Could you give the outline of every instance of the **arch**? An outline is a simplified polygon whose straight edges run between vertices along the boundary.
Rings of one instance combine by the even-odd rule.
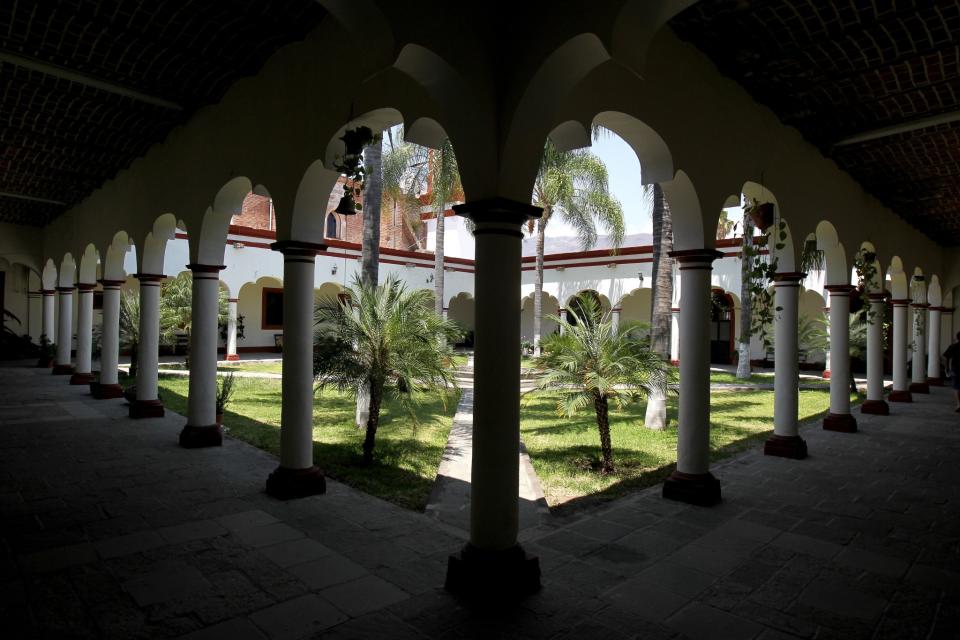
[[[545,290],[542,294],[542,306],[541,335],[545,336],[559,331],[559,324],[549,316],[559,316],[560,304],[558,298]],[[534,339],[533,329],[534,325],[534,295],[532,292],[521,300],[521,339],[525,342],[533,343]]]
[[[337,214],[333,211],[327,212],[325,230],[324,232],[325,238],[332,239],[341,239],[342,230],[342,225]]]
[[[451,298],[447,304],[447,316],[449,320],[456,322],[471,334],[474,330],[474,326],[475,300],[471,294],[467,292],[461,292]],[[465,341],[472,346],[472,338]]]
[[[67,252],[61,261],[57,286],[62,287],[74,287],[76,280],[76,275],[77,265],[71,253]]]
[[[147,235],[144,242],[144,249],[141,258],[141,273],[163,275],[164,259],[167,241],[174,239],[178,225],[182,225],[173,214],[167,213],[158,217],[154,222],[151,230]]]
[[[57,267],[52,259],[48,258],[42,271],[41,278],[41,284],[43,289],[49,291],[54,290],[57,285]]]
[[[324,237],[325,215],[331,194],[339,179],[341,174],[326,168],[322,160],[314,160],[305,171],[296,193],[287,235],[281,235],[283,228],[278,217],[278,239],[293,240],[317,243],[322,243]]]
[[[715,246],[716,214],[714,218],[713,234],[705,234],[704,219],[700,201],[695,188],[689,177],[683,170],[678,170],[673,179],[662,183],[665,198],[669,204],[673,221],[674,247],[676,251],[698,249]]]
[[[86,284],[96,284],[97,280],[97,269],[100,257],[99,253],[94,245],[91,243],[87,245],[81,258],[78,275],[78,282]]]
[[[243,202],[253,189],[251,181],[246,176],[239,176],[231,179],[220,188],[215,196],[212,206],[208,207],[202,218],[199,234],[188,234],[192,259],[195,263],[216,266],[223,265],[225,247],[231,219],[243,211]]]
[[[941,285],[938,276],[934,274],[931,276],[929,285],[927,289],[927,303],[934,307],[939,307],[943,306],[943,295]]]
[[[818,249],[823,251],[826,268],[825,284],[829,286],[834,285],[850,285],[850,270],[847,266],[847,260],[843,245],[839,240],[837,232],[833,225],[827,221],[822,221],[817,225],[815,235]]]
[[[897,256],[893,256],[890,266],[888,268],[886,278],[889,282],[888,286],[890,290],[892,298],[896,300],[906,300],[909,296],[909,290],[906,276],[901,259]]]
[[[623,295],[614,308],[620,308],[620,322],[638,322],[650,325],[652,317],[652,289],[648,287],[639,287]]]
[[[282,317],[278,324],[269,324],[268,303],[282,308],[282,281],[276,276],[261,276],[256,281],[243,283],[236,292],[238,316],[244,316],[244,350],[270,352],[275,351],[276,340],[275,336],[282,335]]]
[[[720,287],[711,287],[710,356],[710,363],[727,365],[733,363],[736,350],[736,304],[732,294]]]
[[[133,246],[132,242],[126,231],[118,231],[114,235],[110,244],[107,249],[102,272],[103,279],[108,280],[121,281],[126,278],[125,262],[127,253]]]
[[[638,157],[641,167],[641,180],[643,184],[659,183],[671,180],[675,175],[673,158],[668,146],[662,137],[651,127],[634,116],[618,111],[603,111],[594,116],[593,123],[614,132],[630,145]]]

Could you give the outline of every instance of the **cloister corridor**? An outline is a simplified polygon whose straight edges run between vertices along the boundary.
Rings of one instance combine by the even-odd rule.
[[[442,589],[448,556],[462,547],[466,533],[329,480],[327,494],[283,503],[263,494],[263,477],[277,465],[274,457],[227,436],[222,448],[184,450],[175,444],[184,419],[169,411],[164,418],[130,421],[124,400],[95,401],[84,388],[67,386],[43,369],[0,367],[0,383],[7,392],[0,401],[0,529],[4,593],[0,594],[0,624],[9,637],[133,638],[143,637],[232,638],[704,638],[953,638],[960,625],[960,557],[957,552],[960,435],[955,427],[948,389],[938,388],[888,417],[862,415],[858,434],[831,433],[814,424],[801,430],[813,453],[804,462],[762,455],[758,446],[713,468],[724,485],[724,502],[710,510],[661,499],[659,486],[567,518],[553,518],[520,534],[524,546],[542,559],[544,589],[519,604],[494,610],[474,610]]]

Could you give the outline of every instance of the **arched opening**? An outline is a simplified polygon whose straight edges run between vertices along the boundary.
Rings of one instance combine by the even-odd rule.
[[[590,289],[581,291],[570,298],[567,304],[568,313],[566,315],[568,324],[576,326],[579,317],[588,322],[599,322],[606,315],[610,312],[611,306],[608,299],[594,290]],[[593,301],[595,312],[592,314],[588,313],[587,304],[588,299]]]
[[[551,318],[559,315],[560,304],[558,299],[544,290],[542,297],[542,311],[541,332],[543,337],[558,332],[559,326],[556,321]],[[534,338],[533,330],[534,326],[534,297],[532,293],[522,300],[521,307],[521,342],[533,344]]]
[[[447,308],[447,315],[448,319],[457,323],[464,332],[464,336],[456,346],[461,346],[469,348],[473,348],[474,316],[474,299],[470,294],[465,292],[459,294],[451,299]]]
[[[733,297],[722,289],[712,288],[711,307],[710,345],[711,363],[727,365],[734,363],[735,341],[735,306]]]

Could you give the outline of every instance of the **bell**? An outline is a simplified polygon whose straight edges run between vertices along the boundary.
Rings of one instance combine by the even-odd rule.
[[[343,215],[356,215],[357,211],[352,192],[346,190],[334,212]]]

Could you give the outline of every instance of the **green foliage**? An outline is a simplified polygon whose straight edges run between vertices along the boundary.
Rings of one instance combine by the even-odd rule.
[[[216,399],[216,414],[222,414],[230,402],[233,396],[235,387],[234,384],[235,378],[232,372],[218,378],[218,383]]]
[[[778,252],[784,248],[787,238],[786,223],[780,219],[771,229],[768,236],[753,237],[753,243],[743,243],[742,258],[747,266],[745,283],[752,302],[752,310],[749,335],[759,337],[765,349],[769,349],[772,345],[771,327],[780,308],[774,308],[774,295],[770,286],[778,269]],[[768,247],[770,235],[774,237],[773,249],[764,253],[764,249]]]
[[[799,270],[803,273],[810,273],[814,271],[822,272],[826,269],[825,255],[824,251],[817,248],[817,243],[815,239],[811,238],[805,241],[799,264]]]
[[[826,312],[815,318],[801,316],[798,325],[798,343],[800,348],[810,351],[817,351],[828,352],[830,348],[829,329],[829,316]],[[852,359],[866,359],[868,337],[870,321],[865,309],[859,313],[849,314],[849,354]],[[885,327],[881,333],[884,337],[887,333]]]
[[[318,392],[329,386],[353,395],[362,385],[370,390],[370,417],[367,425],[368,441],[364,445],[364,461],[372,463],[373,443],[379,419],[379,409],[382,396],[386,390],[407,410],[412,420],[416,422],[416,405],[421,392],[435,392],[445,399],[447,388],[455,386],[452,344],[459,338],[460,333],[455,323],[444,319],[432,310],[431,292],[423,290],[408,291],[394,275],[380,286],[355,281],[345,297],[324,300],[317,307],[315,317],[318,333],[314,358],[314,370]]]
[[[138,349],[140,338],[140,298],[137,292],[129,290],[123,290],[120,295],[119,314],[119,341],[121,350],[129,350],[131,360],[129,372],[130,377],[136,377],[138,364]]]
[[[160,308],[160,342],[168,344],[175,342],[177,335],[181,333],[190,333],[192,325],[192,275],[188,271],[180,274],[175,278],[166,281],[161,285]],[[228,318],[228,298],[225,290],[220,288],[218,292],[218,323],[225,323]]]

